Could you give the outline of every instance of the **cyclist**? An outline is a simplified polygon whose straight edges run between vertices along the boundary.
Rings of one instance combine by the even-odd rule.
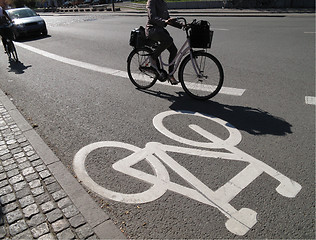
[[[0,33],[2,40],[3,45],[6,52],[6,40],[8,37],[8,31],[11,31],[8,28],[8,21],[11,22],[13,22],[12,21],[4,9],[5,5],[4,7],[2,3],[0,6]]]
[[[174,43],[172,38],[169,33],[165,28],[169,24],[171,25],[175,18],[171,18],[168,11],[167,4],[164,0],[148,0],[146,5],[148,16],[148,20],[146,26],[146,35],[148,38],[159,42],[159,44],[150,57],[150,61],[152,66],[158,71],[157,60],[161,53],[166,49],[170,52],[169,58],[169,65],[173,60],[177,53],[177,49]],[[169,75],[168,79],[172,85],[180,83],[175,79],[173,75],[170,75],[174,68],[174,64],[169,67]]]

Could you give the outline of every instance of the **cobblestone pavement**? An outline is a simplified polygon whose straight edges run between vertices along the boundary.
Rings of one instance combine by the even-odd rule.
[[[29,142],[18,127],[2,104],[0,104],[0,194],[1,207],[0,212],[1,217],[0,232],[0,238],[9,239],[30,239],[34,238],[43,239],[96,239],[97,237],[91,228],[77,208],[70,199],[39,156],[37,154]]]

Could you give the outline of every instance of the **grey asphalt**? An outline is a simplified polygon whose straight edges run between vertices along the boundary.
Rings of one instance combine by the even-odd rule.
[[[33,238],[46,239],[115,239],[125,239],[124,235],[104,211],[97,204],[35,131],[36,126],[31,126],[24,118],[6,95],[0,89],[0,200],[1,204],[0,213],[0,238],[9,239]],[[218,16],[247,16],[255,14],[268,16],[274,14],[282,15],[287,14],[315,14],[310,10],[276,10],[272,11],[219,9],[212,10],[173,10],[171,14],[214,14]],[[145,14],[142,12],[135,12],[123,11],[115,14]]]

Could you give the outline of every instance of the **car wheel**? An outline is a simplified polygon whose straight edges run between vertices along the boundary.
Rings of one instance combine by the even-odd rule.
[[[47,29],[46,29],[42,31],[42,35],[45,36],[49,35],[48,34],[48,33]]]

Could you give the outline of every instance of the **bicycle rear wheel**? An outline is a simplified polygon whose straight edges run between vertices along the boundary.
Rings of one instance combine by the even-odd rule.
[[[206,52],[202,51],[193,52],[194,61],[196,65],[196,71],[195,71],[190,55],[186,56],[182,62],[179,69],[179,79],[184,90],[187,94],[196,99],[202,100],[206,100],[211,98],[215,96],[220,90],[223,84],[224,76],[223,68],[218,60],[212,55]]]
[[[12,41],[11,40],[7,40],[7,52],[9,59],[10,60],[14,60],[16,62],[18,61],[18,57],[16,49]]]
[[[127,61],[127,69],[128,75],[131,81],[137,88],[141,89],[145,89],[149,88],[153,86],[157,80],[157,75],[155,70],[150,67],[150,64],[148,56],[153,51],[149,48],[144,48],[134,49],[130,54]]]

